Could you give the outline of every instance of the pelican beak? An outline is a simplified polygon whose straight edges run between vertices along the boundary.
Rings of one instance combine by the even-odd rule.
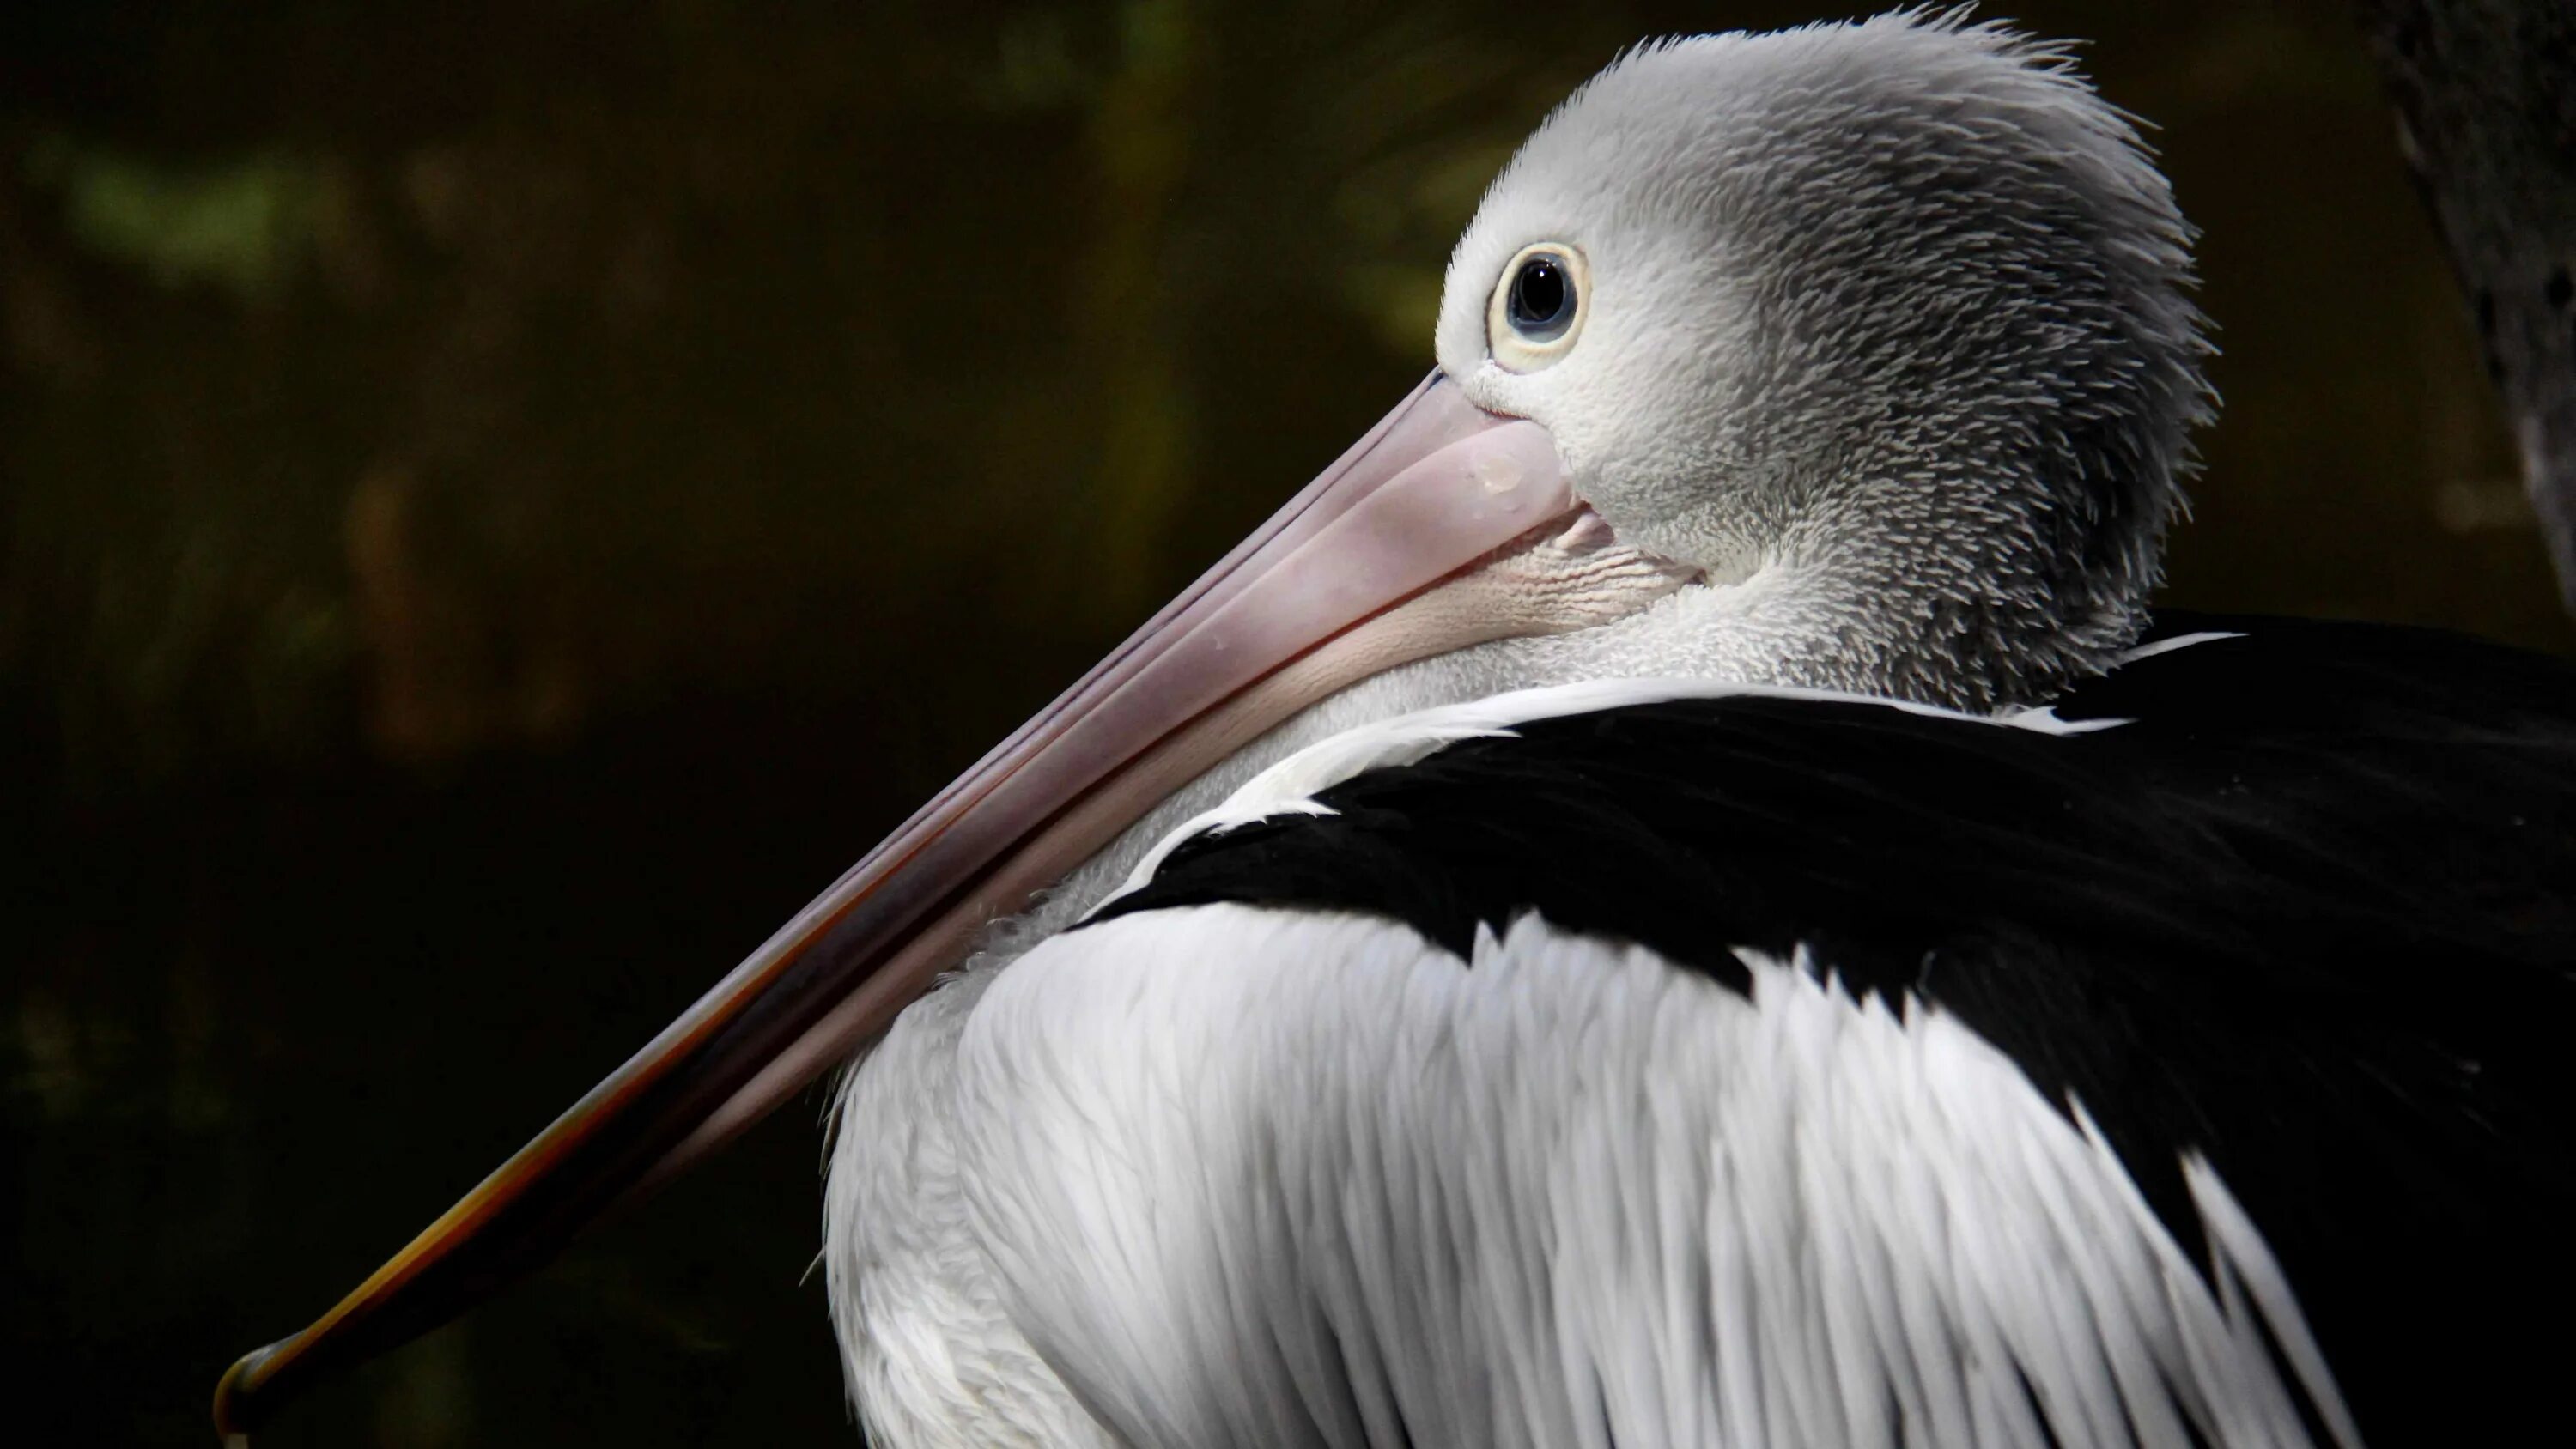
[[[214,1405],[218,1430],[242,1436],[315,1380],[402,1345],[552,1257],[587,1223],[684,1171],[870,1041],[944,969],[959,963],[987,922],[1015,912],[1182,784],[1316,698],[1396,664],[1504,635],[1549,632],[1597,621],[1608,578],[1643,598],[1675,584],[1604,553],[1609,534],[1573,495],[1549,434],[1537,424],[1483,413],[1437,371],[1288,505],[1076,684],[915,814],[684,1013],[306,1330],[241,1358],[220,1383]]]

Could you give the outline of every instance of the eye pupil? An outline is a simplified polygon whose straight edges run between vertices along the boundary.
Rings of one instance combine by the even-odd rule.
[[[1527,372],[1552,366],[1571,350],[1592,306],[1591,279],[1585,254],[1579,247],[1545,240],[1521,247],[1503,266],[1485,303],[1487,355],[1506,371]]]
[[[1526,258],[1514,277],[1509,296],[1509,319],[1514,331],[1533,341],[1548,341],[1563,333],[1573,318],[1576,298],[1565,268],[1554,256],[1542,254]]]

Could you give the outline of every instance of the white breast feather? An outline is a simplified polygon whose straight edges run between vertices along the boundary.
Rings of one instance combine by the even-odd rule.
[[[1143,1445],[1732,1445],[1744,1449],[2188,1445],[2187,1424],[2218,1446],[2307,1445],[2291,1386],[2261,1343],[2266,1330],[2296,1359],[2308,1333],[2260,1238],[2203,1165],[2192,1180],[2224,1262],[2220,1294],[2187,1262],[2090,1123],[2058,1112],[1996,1048],[1938,1009],[1856,1000],[1807,963],[1754,959],[1750,1001],[1644,951],[1566,935],[1527,918],[1465,965],[1401,927],[1357,917],[1218,906],[1125,917],[1048,941],[984,985],[954,1038],[952,1235],[975,1248],[1009,1325],[1123,1441]],[[2341,1444],[2358,1443],[2321,1364],[2295,1373]]]

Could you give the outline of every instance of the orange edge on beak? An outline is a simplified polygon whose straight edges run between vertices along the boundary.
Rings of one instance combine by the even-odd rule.
[[[1364,662],[1333,663],[1332,641],[1578,508],[1547,433],[1536,424],[1483,413],[1436,371],[1331,467],[1076,684],[933,799],[673,1022],[307,1329],[238,1360],[218,1384],[213,1409],[218,1432],[241,1437],[312,1382],[404,1344],[554,1256],[584,1226],[689,1167],[865,1044],[971,947],[975,932],[1087,858],[1179,784],[1320,693],[1399,661],[1363,650]],[[1301,676],[1295,687],[1262,694],[1250,687],[1287,671]]]

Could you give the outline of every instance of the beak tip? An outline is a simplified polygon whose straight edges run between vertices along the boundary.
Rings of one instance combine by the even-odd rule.
[[[231,1365],[216,1387],[212,1405],[214,1427],[229,1449],[247,1445],[249,1432],[255,1421],[254,1401],[266,1377],[264,1371],[284,1345],[277,1342],[252,1351]]]

